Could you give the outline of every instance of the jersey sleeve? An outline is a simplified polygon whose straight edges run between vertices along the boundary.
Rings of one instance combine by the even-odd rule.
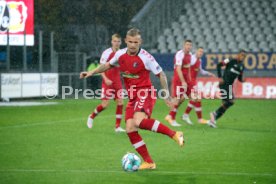
[[[120,55],[119,51],[117,51],[114,56],[109,62],[111,66],[118,66],[118,60]]]
[[[102,54],[100,60],[100,64],[105,64],[107,61],[109,56],[107,52],[107,50],[105,50]]]
[[[191,65],[194,65],[195,64],[197,59],[195,55],[192,55],[191,60]]]
[[[184,54],[183,52],[177,52],[175,56],[175,65],[180,66],[181,66],[183,62]]]
[[[230,61],[230,60],[231,59],[227,58],[223,60],[222,63],[223,65],[227,65]]]
[[[202,66],[202,61],[200,64],[200,74],[203,75],[208,75],[209,73],[209,72],[203,69]]]
[[[145,58],[147,58],[146,61],[146,69],[150,70],[153,74],[158,75],[161,71],[162,73],[162,69],[161,67],[152,55],[148,54],[150,55]]]

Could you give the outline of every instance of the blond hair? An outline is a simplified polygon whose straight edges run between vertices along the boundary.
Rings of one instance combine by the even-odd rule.
[[[135,28],[130,28],[132,29],[128,30],[126,35],[128,36],[132,36],[141,35],[141,33],[139,29]]]
[[[112,35],[112,39],[116,38],[121,39],[121,36],[117,33],[116,33]]]

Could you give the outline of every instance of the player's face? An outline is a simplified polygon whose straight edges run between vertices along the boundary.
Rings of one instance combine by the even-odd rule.
[[[192,48],[192,43],[190,42],[185,42],[183,46],[184,48],[185,53],[186,52],[190,52]]]
[[[241,61],[243,61],[245,59],[246,55],[244,52],[242,52],[238,55],[238,59]]]
[[[121,44],[121,39],[119,38],[114,37],[114,39],[113,37],[111,41],[112,47],[113,49],[118,50],[120,48]]]
[[[140,35],[132,36],[127,35],[125,40],[126,46],[127,44],[128,53],[131,55],[135,55],[138,51],[141,45],[142,40]]]
[[[203,56],[204,52],[204,50],[200,48],[200,49],[197,50],[197,57],[200,58]]]

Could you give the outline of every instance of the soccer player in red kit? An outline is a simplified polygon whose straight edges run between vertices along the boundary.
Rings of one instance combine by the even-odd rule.
[[[185,97],[187,97],[190,95],[191,91],[190,80],[191,82],[190,75],[190,70],[191,58],[192,54],[191,53],[192,45],[192,41],[190,40],[185,40],[184,44],[183,45],[183,49],[179,50],[175,55],[174,62],[174,73],[172,81],[172,96],[176,102],[176,103],[172,109],[170,110],[169,115],[166,116],[165,119],[167,121],[173,126],[181,126],[181,125],[177,123],[175,119],[177,112],[178,106],[184,101]]]
[[[184,142],[183,132],[175,132],[157,120],[150,117],[156,100],[155,97],[155,91],[150,79],[150,72],[159,77],[162,88],[166,93],[165,96],[165,101],[168,106],[172,106],[173,102],[169,95],[167,80],[166,76],[162,69],[152,55],[140,47],[142,42],[140,31],[134,27],[127,32],[125,40],[127,48],[117,51],[114,57],[110,61],[110,62],[100,66],[95,70],[88,72],[83,72],[80,74],[80,78],[92,76],[95,74],[103,72],[113,67],[118,66],[124,79],[125,86],[128,92],[129,100],[127,105],[125,118],[126,122],[126,130],[130,141],[138,153],[140,154],[144,161],[139,168],[140,170],[147,169],[155,169],[156,165],[152,159],[142,138],[138,133],[138,129],[144,129],[163,134],[173,139],[181,146],[183,146]]]
[[[190,72],[191,80],[190,84],[192,89],[193,97],[189,102],[184,114],[183,113],[182,119],[186,122],[191,125],[193,124],[189,117],[189,114],[193,107],[195,109],[199,123],[203,124],[207,124],[208,121],[202,118],[202,113],[201,100],[198,96],[197,81],[197,76],[199,71],[201,75],[205,75],[215,77],[215,75],[210,72],[207,71],[202,69],[202,66],[201,59],[204,53],[204,49],[201,47],[200,46],[197,50],[195,55],[192,55],[191,61]]]
[[[113,67],[112,69],[101,74],[103,79],[102,84],[102,93],[101,97],[102,103],[96,107],[92,113],[90,114],[88,118],[87,123],[88,128],[92,128],[93,126],[93,121],[97,115],[105,109],[106,109],[109,104],[109,100],[112,99],[116,100],[117,105],[116,110],[116,115],[115,132],[125,132],[125,130],[124,129],[120,127],[121,119],[122,119],[123,103],[122,95],[120,94],[120,90],[122,93],[122,84],[118,67]],[[121,42],[121,38],[119,34],[113,34],[112,37],[111,43],[112,47],[107,49],[103,52],[100,60],[100,64],[104,65],[112,59],[117,51],[120,49]]]

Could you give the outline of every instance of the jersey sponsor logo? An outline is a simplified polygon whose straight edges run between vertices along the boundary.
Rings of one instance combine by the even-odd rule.
[[[122,76],[125,78],[139,79],[138,78],[140,77],[137,75],[126,72],[122,72]]]

